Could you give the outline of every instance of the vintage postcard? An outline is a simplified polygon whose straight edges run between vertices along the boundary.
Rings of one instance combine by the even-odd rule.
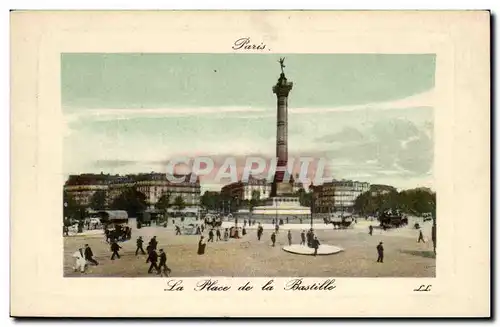
[[[17,316],[126,317],[298,317],[397,317],[486,317],[490,315],[490,148],[489,13],[485,11],[453,12],[262,12],[26,12],[12,12],[12,209],[11,314]],[[27,271],[24,262],[35,264]],[[37,247],[27,248],[26,239]]]

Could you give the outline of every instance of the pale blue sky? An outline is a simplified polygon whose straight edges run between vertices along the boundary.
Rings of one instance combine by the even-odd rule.
[[[276,99],[271,90],[279,75],[278,55],[210,54],[62,54],[62,105],[67,124],[64,145],[64,173],[97,172],[123,173],[143,171],[164,171],[164,162],[177,154],[235,155],[242,156],[259,153],[268,156],[273,155],[275,147]],[[352,178],[373,183],[386,183],[401,187],[432,186],[434,112],[432,98],[434,83],[435,55],[303,54],[286,55],[286,76],[295,83],[289,98],[289,150],[290,154],[317,153],[328,157],[335,178]]]

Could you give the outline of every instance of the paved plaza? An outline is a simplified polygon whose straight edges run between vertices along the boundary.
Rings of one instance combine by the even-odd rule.
[[[287,226],[282,226],[275,247],[271,246],[270,237],[272,230],[266,229],[261,240],[257,240],[255,229],[248,229],[248,234],[240,239],[231,239],[227,242],[223,241],[208,243],[205,255],[197,255],[197,247],[199,236],[184,235],[176,236],[173,228],[155,227],[147,227],[133,231],[131,240],[121,243],[120,259],[110,260],[111,253],[103,235],[71,236],[64,238],[64,276],[71,277],[158,277],[147,273],[149,266],[146,262],[147,255],[135,256],[136,238],[141,235],[145,241],[144,250],[151,236],[157,236],[158,248],[166,251],[168,259],[167,264],[172,270],[171,277],[189,277],[212,276],[237,277],[286,277],[290,276],[311,277],[435,277],[435,263],[428,223],[423,227],[426,243],[417,243],[418,231],[409,226],[398,230],[383,231],[375,229],[373,236],[368,235],[368,222],[362,221],[353,228],[345,230],[334,230],[329,226],[317,224],[316,232],[321,243],[342,247],[344,251],[329,256],[307,256],[288,253],[282,249],[288,244],[287,235]],[[84,274],[73,271],[74,260],[71,255],[86,243],[93,249],[95,259],[99,262],[99,266],[89,266]],[[384,263],[376,263],[377,255],[376,246],[382,240],[384,244],[385,250]],[[294,243],[300,243],[300,226],[296,225],[291,227]]]

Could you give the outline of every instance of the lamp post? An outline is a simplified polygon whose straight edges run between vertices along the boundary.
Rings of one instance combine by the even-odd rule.
[[[430,203],[432,207],[432,221],[433,219],[432,233],[433,249],[435,256],[436,254],[436,242],[437,244],[436,235],[437,232],[436,227],[436,209],[435,204],[432,200]]]
[[[278,223],[278,203],[277,198],[274,199],[275,205],[275,227]]]
[[[311,217],[310,221],[311,227],[311,231],[313,228],[313,215],[315,204],[314,206],[315,202],[315,196],[313,192],[311,199]]]

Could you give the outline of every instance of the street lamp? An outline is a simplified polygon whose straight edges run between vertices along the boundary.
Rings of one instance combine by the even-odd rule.
[[[311,221],[310,219],[311,227],[311,231],[313,228],[313,215],[315,200],[315,196],[313,192],[311,203]]]
[[[277,198],[274,199],[275,205],[275,226],[278,225],[278,202]]]

